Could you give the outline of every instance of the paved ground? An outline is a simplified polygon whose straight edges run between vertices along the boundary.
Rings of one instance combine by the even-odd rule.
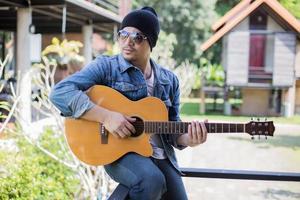
[[[210,134],[206,143],[200,146],[192,148],[188,148],[182,151],[177,152],[178,159],[181,167],[209,168],[222,169],[250,170],[269,171],[292,172],[300,172],[300,125],[275,125],[276,129],[274,137],[267,140],[263,139],[259,140],[251,140],[250,136],[246,134],[237,134],[216,135]],[[198,200],[202,199],[217,200],[274,200],[300,200],[300,182],[255,181],[245,180],[205,179],[201,178],[183,178],[188,194],[190,200]]]
[[[276,130],[273,138],[251,140],[250,136],[246,134],[222,134],[224,135],[209,134],[207,142],[197,147],[192,148],[188,148],[182,151],[177,151],[178,159],[181,167],[209,168],[218,169],[252,170],[267,171],[292,172],[296,172],[300,173],[300,125],[276,125]],[[203,199],[216,200],[300,200],[300,182],[286,182],[264,181],[236,180],[193,178],[184,178],[184,182],[188,193],[189,200],[199,200]],[[48,124],[50,122],[44,121]]]

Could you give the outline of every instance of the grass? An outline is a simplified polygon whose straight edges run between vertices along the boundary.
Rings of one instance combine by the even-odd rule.
[[[252,117],[256,117],[254,116],[227,116],[223,115],[222,110],[222,103],[217,102],[215,105],[215,110],[217,111],[213,111],[214,105],[211,101],[207,101],[210,103],[206,103],[206,107],[207,111],[205,114],[200,114],[199,111],[200,106],[199,103],[200,101],[197,102],[193,100],[189,101],[183,101],[181,105],[181,109],[180,113],[181,117],[185,120],[202,119],[207,119],[211,121],[213,120],[224,121],[240,121],[245,122],[250,121]],[[300,124],[300,115],[296,115],[292,117],[267,117],[268,122],[270,120],[275,122],[273,123],[294,124]],[[238,106],[241,103],[239,102],[235,103],[233,104]],[[265,118],[260,118],[261,120],[265,120]]]

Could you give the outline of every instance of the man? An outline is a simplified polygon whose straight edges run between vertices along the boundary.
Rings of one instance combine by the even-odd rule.
[[[62,81],[55,86],[50,96],[51,100],[62,113],[65,116],[76,118],[80,118],[103,123],[107,130],[115,136],[121,139],[129,136],[136,131],[131,123],[135,121],[135,119],[107,109],[94,104],[84,92],[94,85],[105,85],[117,90],[131,100],[138,100],[150,95],[160,98],[167,105],[170,121],[179,121],[179,85],[177,77],[171,72],[155,63],[150,57],[150,53],[156,44],[160,28],[156,12],[152,7],[146,7],[130,12],[122,22],[120,31],[118,33],[118,40],[122,54],[110,57],[101,55],[80,71]],[[203,122],[193,121],[188,129],[188,133],[180,135],[173,134],[167,135],[152,135],[150,141],[154,151],[153,155],[149,158],[133,153],[129,153],[111,164],[104,166],[106,171],[114,180],[123,184],[130,188],[129,197],[132,199],[154,200],[159,199],[178,199],[182,200],[187,199],[187,196],[182,181],[173,148],[174,147],[181,149],[188,146],[193,146],[206,142],[207,132]]]

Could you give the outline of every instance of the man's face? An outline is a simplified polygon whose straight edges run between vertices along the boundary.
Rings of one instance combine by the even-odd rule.
[[[151,50],[148,42],[146,37],[144,36],[142,32],[137,29],[133,27],[125,27],[119,32],[118,37],[119,44],[121,51],[122,54],[125,59],[131,62],[143,61],[143,59],[149,59]]]

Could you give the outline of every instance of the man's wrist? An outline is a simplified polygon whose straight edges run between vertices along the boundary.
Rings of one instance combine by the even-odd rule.
[[[184,134],[180,135],[177,139],[177,144],[180,145],[184,146],[188,146],[188,134]]]
[[[109,121],[110,110],[109,112],[109,110],[102,107],[99,107],[99,122],[103,124],[104,124],[108,121]]]

